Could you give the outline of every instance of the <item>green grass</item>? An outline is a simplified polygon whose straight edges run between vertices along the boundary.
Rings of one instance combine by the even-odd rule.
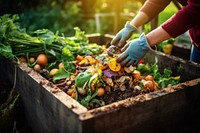
[[[158,25],[159,25],[166,21],[168,19],[175,13],[179,10],[177,8],[172,2],[159,14]]]

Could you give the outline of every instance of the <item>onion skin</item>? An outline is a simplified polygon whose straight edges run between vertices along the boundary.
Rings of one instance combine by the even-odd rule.
[[[154,91],[154,85],[153,81],[149,81],[151,80],[147,81],[144,83],[144,87],[145,89],[149,89],[150,91]]]
[[[108,48],[107,52],[109,56],[113,56],[117,48],[116,46],[112,45]]]
[[[86,90],[84,88],[78,87],[77,88],[78,93],[82,95],[86,95]]]

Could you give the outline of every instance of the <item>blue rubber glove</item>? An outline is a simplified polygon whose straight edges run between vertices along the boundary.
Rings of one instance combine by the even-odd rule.
[[[123,47],[126,43],[126,41],[130,38],[132,34],[136,29],[137,28],[129,24],[129,22],[126,22],[126,23],[123,29],[118,32],[111,42],[111,45],[114,45],[118,47]]]
[[[130,66],[131,64],[133,65],[137,65],[137,64],[144,55],[148,52],[150,48],[145,36],[144,32],[143,35],[142,33],[138,39],[135,39],[126,44],[122,49],[122,51],[125,51],[118,57],[117,62],[118,62],[123,66]]]

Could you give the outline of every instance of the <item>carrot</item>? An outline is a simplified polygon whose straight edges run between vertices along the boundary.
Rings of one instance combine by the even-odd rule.
[[[77,55],[76,58],[76,60],[80,62],[81,61],[85,58],[84,57],[80,55]]]
[[[79,65],[84,65],[82,64],[88,63],[88,60],[84,58],[85,59],[82,59],[79,63]]]
[[[100,64],[99,67],[101,70],[104,70],[109,67],[108,66],[107,64],[104,65]]]

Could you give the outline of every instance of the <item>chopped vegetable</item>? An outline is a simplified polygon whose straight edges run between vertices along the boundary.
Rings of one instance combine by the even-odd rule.
[[[86,95],[86,89],[83,88],[85,87],[77,87],[77,89],[78,93],[82,95]]]
[[[53,68],[49,73],[50,77],[53,77],[58,70],[57,68]]]
[[[117,46],[113,45],[111,45],[107,50],[108,55],[112,57],[115,55],[113,54],[117,54],[121,53],[119,48]]]
[[[30,63],[34,63],[35,62],[35,58],[34,57],[30,57],[29,59]]]
[[[154,79],[152,75],[147,75],[146,77],[145,75],[145,80],[149,81],[153,81]]]
[[[150,91],[154,91],[154,85],[153,81],[149,81],[151,80],[144,82],[144,87],[145,89],[149,89]]]
[[[37,57],[36,62],[37,60],[37,64],[39,64],[39,65],[44,67],[45,66],[48,64],[48,58],[46,54],[39,54]]]
[[[63,62],[59,63],[58,68],[65,68],[63,63],[61,63]]]
[[[76,60],[80,62],[80,61],[84,59],[84,57],[80,55],[77,55],[76,58]]]
[[[34,31],[32,35],[27,34],[22,28],[20,28],[17,22],[18,18],[16,15],[12,16],[6,15],[0,18],[0,55],[12,60],[23,57],[26,61],[29,67],[33,67],[33,69],[43,75],[49,80],[53,82],[70,96],[79,102],[84,106],[89,109],[105,105],[115,101],[121,100],[129,97],[154,91],[163,88],[177,84],[180,82],[180,76],[172,77],[172,71],[166,68],[161,75],[157,65],[144,64],[141,60],[134,68],[133,66],[127,67],[122,67],[116,60],[117,55],[120,51],[116,46],[111,46],[107,49],[95,43],[90,44],[88,39],[85,35],[78,27],[74,28],[76,34],[72,37],[65,37],[63,33],[60,37],[58,32],[55,34],[47,29],[45,29]],[[35,57],[39,55],[35,61],[31,57]]]
[[[111,69],[107,69],[103,71],[104,76],[109,77],[107,78],[117,77],[119,75],[115,72],[110,70]]]
[[[99,68],[102,70],[104,70],[108,68],[108,65],[107,64],[101,65],[103,64],[99,64]]]
[[[86,72],[80,73],[79,74],[76,78],[75,81],[75,85],[78,87],[83,87],[83,86],[85,83],[86,81],[87,83],[88,79],[89,81],[92,76],[92,73],[87,71]]]
[[[171,44],[165,44],[167,45],[163,46],[163,52],[167,54],[171,54],[173,47],[173,45]]]
[[[111,58],[108,63],[109,68],[113,71],[115,71],[115,72],[120,70],[121,68],[121,67],[120,63],[117,63],[116,58]]]
[[[96,94],[100,97],[104,95],[105,93],[105,89],[103,87],[99,87],[101,88],[98,88],[97,93],[99,94]]]
[[[171,54],[171,53],[173,49],[173,45],[175,40],[173,39],[169,39],[160,43],[156,46],[156,50],[163,52],[167,54]]]
[[[96,63],[96,59],[95,59],[91,56],[86,56],[85,59],[87,59],[91,66],[92,65]]]
[[[134,70],[133,73],[133,78],[138,81],[141,79],[141,75],[140,71],[136,70]]]
[[[38,64],[37,63],[34,67],[34,69],[36,72],[40,72],[41,68],[42,67]]]
[[[66,71],[64,70],[66,69],[61,69],[63,68],[59,69],[58,68],[58,72],[57,70],[53,77],[53,82],[55,82],[59,80],[68,78],[73,74]]]

